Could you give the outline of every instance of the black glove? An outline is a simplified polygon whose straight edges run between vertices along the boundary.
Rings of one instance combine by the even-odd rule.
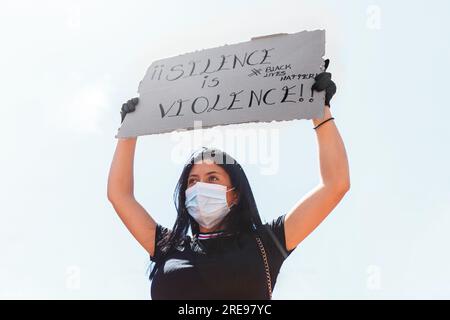
[[[325,72],[329,64],[329,59],[325,59],[325,70],[317,75],[314,79],[315,79],[315,83],[312,85],[311,89],[319,92],[325,90],[325,106],[326,104],[329,108],[330,106],[330,101],[335,93],[336,93],[336,89],[337,89],[335,84],[331,79],[331,73],[327,72]]]
[[[121,112],[121,123],[122,123],[127,113],[132,112],[134,112],[137,104],[138,104],[139,100],[138,96],[134,98],[129,100],[125,103],[122,105]]]

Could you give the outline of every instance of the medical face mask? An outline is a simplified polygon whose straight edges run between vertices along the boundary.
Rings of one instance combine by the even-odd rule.
[[[209,229],[215,226],[222,221],[222,220],[229,212],[231,208],[227,205],[226,193],[234,188],[227,191],[227,187],[223,185],[210,183],[197,182],[185,191],[186,198],[185,205],[190,215],[196,220],[199,225]]]

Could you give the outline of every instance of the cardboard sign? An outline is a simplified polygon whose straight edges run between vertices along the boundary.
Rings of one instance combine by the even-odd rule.
[[[183,130],[194,129],[194,121],[200,121],[203,128],[222,125],[252,122],[266,122],[283,120],[323,118],[324,92],[312,92],[311,87],[317,74],[321,72],[324,64],[325,38],[325,30],[317,30],[288,34],[280,34],[254,38],[250,41],[198,51],[156,61],[151,64],[138,88],[139,102],[134,112],[127,114],[115,138],[121,138]]]

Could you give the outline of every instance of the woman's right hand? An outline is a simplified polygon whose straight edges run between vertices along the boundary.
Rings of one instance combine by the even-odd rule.
[[[125,103],[122,105],[121,112],[121,124],[123,121],[127,113],[134,112],[137,104],[138,104],[140,98],[136,97],[129,100]]]

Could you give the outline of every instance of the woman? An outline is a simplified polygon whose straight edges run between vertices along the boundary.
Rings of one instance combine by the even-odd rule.
[[[319,185],[306,195],[287,213],[279,216],[268,223],[262,223],[247,177],[238,162],[223,151],[205,148],[193,153],[184,167],[174,193],[174,202],[178,214],[174,226],[170,229],[158,224],[133,196],[133,162],[137,138],[119,139],[111,166],[108,182],[108,198],[123,222],[139,243],[145,248],[154,264],[150,275],[152,299],[271,299],[272,291],[282,264],[302,240],[306,238],[336,206],[350,188],[348,163],[344,145],[330,112],[330,101],[337,89],[326,69],[330,60],[326,60],[325,71],[316,76],[312,89],[325,92],[324,118],[312,120],[318,141],[321,179]],[[134,112],[139,98],[133,98],[122,106],[122,121],[128,112]],[[189,228],[192,235],[188,235]]]

